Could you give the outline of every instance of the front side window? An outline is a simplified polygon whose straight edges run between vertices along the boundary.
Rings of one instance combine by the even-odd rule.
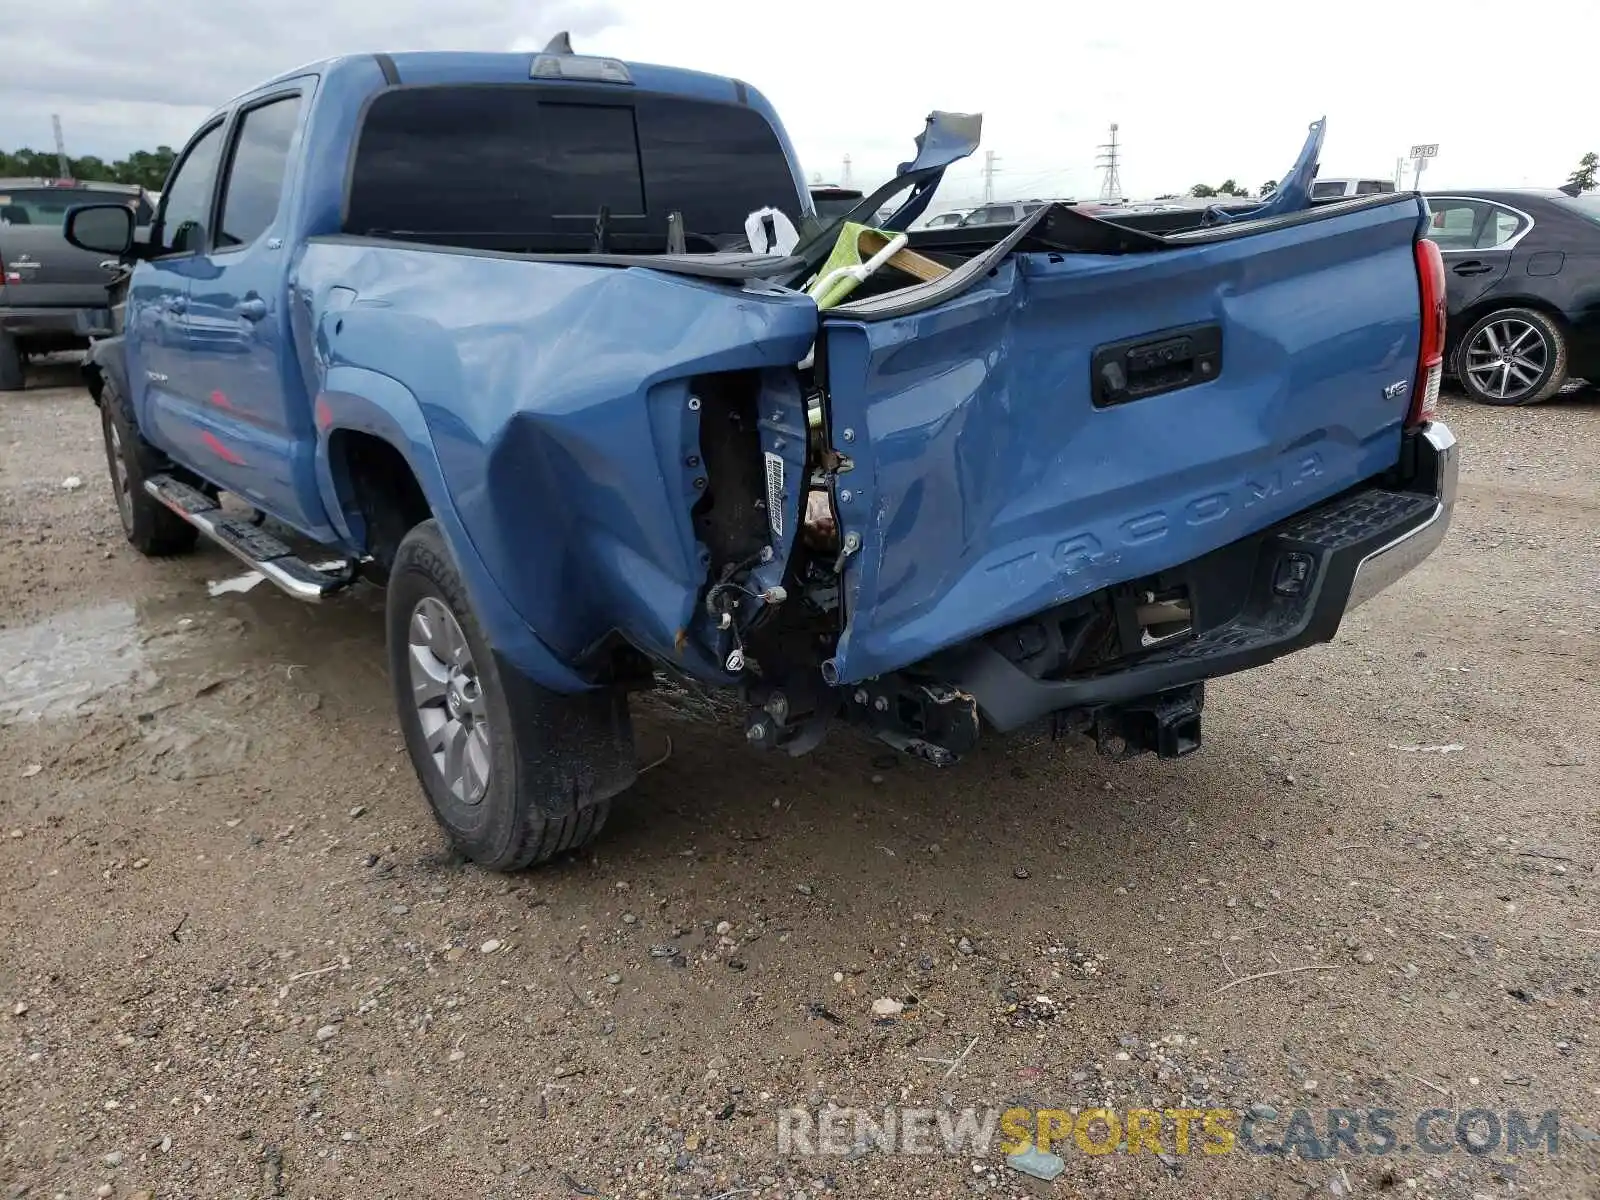
[[[300,96],[289,96],[249,109],[241,117],[225,185],[220,227],[216,241],[218,249],[248,245],[269,228],[276,218],[288,165],[290,145],[299,122]]]
[[[156,249],[159,254],[199,253],[206,245],[206,230],[210,217],[211,200],[222,140],[222,124],[218,122],[203,133],[187,150],[163,194]]]

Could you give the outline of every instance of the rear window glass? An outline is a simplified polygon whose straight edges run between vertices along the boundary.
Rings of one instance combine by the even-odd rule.
[[[1557,205],[1595,222],[1600,222],[1600,193],[1593,194],[1583,194],[1577,197],[1568,197],[1564,196],[1554,201]]]
[[[1341,197],[1345,194],[1346,185],[1342,180],[1323,183],[1317,183],[1313,185],[1311,196],[1314,199]]]
[[[378,95],[366,115],[352,168],[345,231],[480,248],[535,252],[580,252],[594,248],[600,210],[607,209],[605,249],[615,252],[651,253],[665,249],[669,213],[680,212],[690,252],[743,247],[745,218],[756,209],[773,206],[799,221],[799,194],[785,154],[770,124],[755,110],[713,102],[567,86],[499,85],[398,88]]]
[[[61,229],[67,209],[82,205],[124,202],[134,209],[136,224],[147,225],[152,217],[150,206],[135,194],[103,191],[98,189],[64,187],[35,189],[0,189],[0,224],[13,226],[30,225]]]

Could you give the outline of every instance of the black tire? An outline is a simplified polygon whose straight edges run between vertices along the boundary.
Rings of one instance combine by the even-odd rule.
[[[199,531],[145,492],[145,481],[165,469],[165,458],[139,435],[126,399],[119,393],[115,381],[108,376],[103,381],[99,401],[105,450],[113,495],[127,540],[145,556],[162,557],[188,552],[195,546]]]
[[[609,814],[611,797],[630,783],[636,770],[627,734],[626,707],[595,705],[592,695],[562,696],[519,676],[507,678],[483,636],[463,583],[435,520],[413,527],[396,551],[388,582],[386,608],[390,671],[401,729],[410,757],[434,815],[460,853],[486,868],[511,872],[583,847],[601,832]],[[460,771],[474,770],[466,764],[487,762],[487,780],[457,774],[461,794],[447,782],[450,759],[436,760],[413,687],[414,636],[420,638],[436,602],[449,612],[468,652],[463,683],[434,684],[442,694],[427,716],[441,746],[453,740],[446,731],[452,721],[463,729],[456,758]],[[487,751],[474,742],[480,726],[486,729]],[[470,798],[475,783],[482,786],[477,799]],[[444,660],[430,658],[430,669]]]
[[[1467,330],[1457,347],[1453,372],[1466,395],[1478,402],[1497,406],[1521,406],[1539,403],[1556,394],[1567,383],[1568,357],[1567,339],[1560,325],[1543,311],[1521,308],[1506,308],[1484,315]],[[1493,347],[1511,344],[1512,337],[1520,344],[1516,362],[1522,364],[1517,375],[1496,371]],[[1507,329],[1514,330],[1510,337],[1504,336]],[[1536,373],[1528,364],[1538,364]],[[1472,370],[1475,364],[1480,368],[1475,375]],[[1534,374],[1531,384],[1526,376]]]
[[[0,334],[0,392],[9,392],[25,390],[25,375],[22,351],[20,345],[14,337]]]

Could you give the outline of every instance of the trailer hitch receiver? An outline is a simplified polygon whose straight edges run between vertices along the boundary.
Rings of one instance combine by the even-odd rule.
[[[1152,752],[1163,758],[1178,758],[1197,751],[1201,744],[1201,714],[1204,698],[1204,684],[1196,684],[1163,692],[1128,704],[1103,709],[1095,714],[1093,734],[1099,753],[1121,760]]]

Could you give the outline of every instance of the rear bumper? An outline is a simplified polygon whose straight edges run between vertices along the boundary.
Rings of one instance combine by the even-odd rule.
[[[91,337],[108,336],[112,333],[112,319],[109,307],[56,308],[14,308],[0,307],[0,334],[18,337],[41,337],[56,340],[87,339]]]
[[[1416,567],[1441,544],[1448,529],[1455,502],[1458,470],[1458,445],[1452,431],[1440,421],[1431,423],[1417,435],[1419,463],[1428,473],[1433,506],[1424,522],[1396,534],[1393,538],[1367,553],[1358,565],[1344,611],[1352,610],[1388,587]]]
[[[1374,486],[1352,492],[1184,566],[1179,573],[1202,583],[1195,600],[1195,633],[1169,650],[1153,652],[1104,674],[1064,678],[1036,678],[1004,651],[1016,638],[1017,626],[936,656],[917,670],[972,694],[988,722],[1002,731],[1018,728],[1051,713],[1088,710],[1122,704],[1253,667],[1335,636],[1344,615],[1411,571],[1435,550],[1446,534],[1456,498],[1459,447],[1446,425],[1433,421],[1409,440],[1407,483],[1400,488]],[[1284,565],[1291,560],[1301,572],[1290,591]]]

